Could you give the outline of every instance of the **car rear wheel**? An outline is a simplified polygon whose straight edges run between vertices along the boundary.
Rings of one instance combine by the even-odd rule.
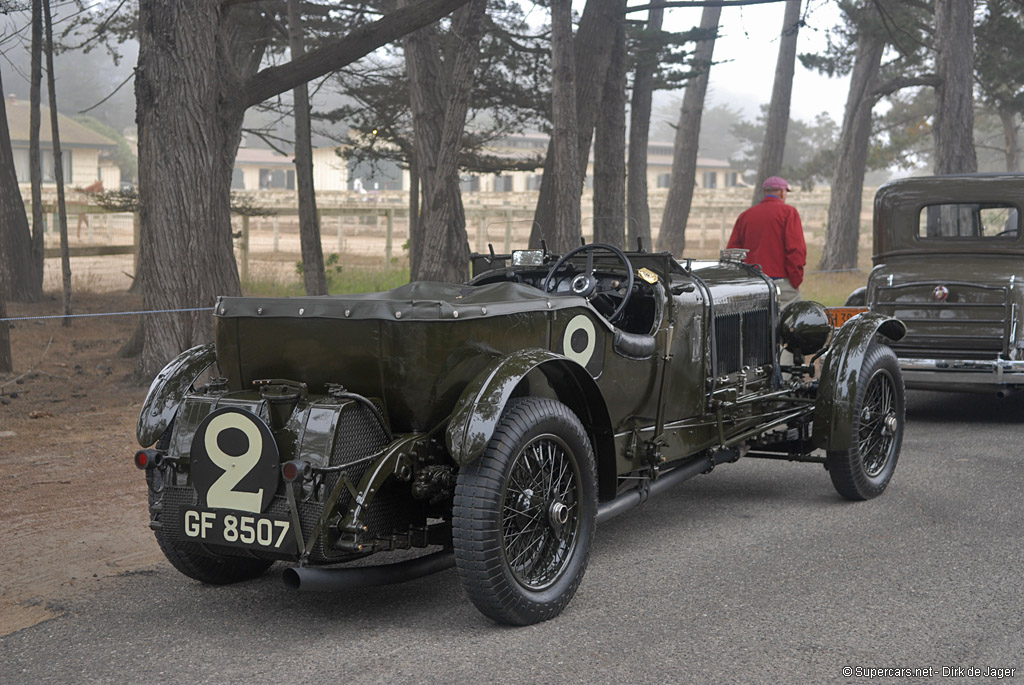
[[[259,577],[272,565],[272,561],[259,559],[221,556],[209,552],[199,544],[174,541],[162,532],[154,531],[159,547],[171,565],[184,575],[207,584],[220,585],[243,581]],[[165,487],[163,472],[158,469],[147,470],[147,482],[149,489],[149,505],[152,517],[154,507],[159,506]],[[166,453],[173,430],[173,421],[158,442],[158,449]]]
[[[459,470],[454,503],[453,540],[458,575],[469,597],[482,613],[501,624],[527,625],[547,620],[559,614],[572,598],[584,574],[596,525],[596,478],[592,447],[580,420],[564,405],[551,399],[527,398],[510,402],[481,458]]]
[[[886,488],[895,470],[903,434],[905,415],[905,391],[896,355],[889,347],[876,343],[868,350],[861,368],[854,403],[852,434],[852,444],[848,450],[827,452],[826,463],[833,484],[840,495],[851,500],[866,500],[880,495]]]
[[[274,562],[269,560],[222,556],[209,553],[200,545],[193,543],[180,543],[168,539],[162,533],[156,532],[156,538],[161,550],[169,562],[180,572],[189,577],[207,584],[222,585],[248,580],[261,576]]]

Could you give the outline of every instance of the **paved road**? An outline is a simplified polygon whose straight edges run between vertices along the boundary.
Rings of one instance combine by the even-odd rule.
[[[749,460],[719,467],[604,525],[580,592],[561,617],[538,626],[511,630],[489,623],[469,604],[452,571],[387,589],[330,595],[295,594],[281,588],[278,568],[259,581],[226,588],[207,588],[176,574],[168,565],[100,582],[94,595],[70,603],[62,617],[0,639],[1,683],[80,682],[470,682],[620,683],[639,682],[814,682],[867,679],[843,678],[843,668],[933,668],[938,681],[944,668],[1016,668],[1015,679],[1024,678],[1024,500],[1023,397],[1008,399],[911,393],[903,455],[890,489],[878,500],[854,504],[839,500],[820,466]]]

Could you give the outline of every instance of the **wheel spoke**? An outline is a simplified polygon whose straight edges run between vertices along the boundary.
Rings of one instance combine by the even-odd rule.
[[[578,534],[580,509],[576,490],[578,486],[575,467],[563,442],[552,435],[537,437],[521,451],[510,468],[502,512],[501,528],[509,567],[520,583],[529,588],[538,589],[548,586],[561,574],[569,560]],[[567,517],[565,523],[556,522],[552,517],[556,507]]]

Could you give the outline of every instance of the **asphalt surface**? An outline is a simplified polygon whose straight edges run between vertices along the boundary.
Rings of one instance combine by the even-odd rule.
[[[99,582],[95,594],[66,604],[63,616],[0,639],[0,683],[259,682],[541,682],[545,683],[774,682],[883,682],[866,669],[934,669],[933,675],[916,680],[946,681],[942,669],[1016,669],[1010,680],[1024,679],[1024,499],[1023,396],[1002,400],[975,396],[908,393],[908,420],[901,459],[887,493],[867,503],[846,503],[835,494],[826,472],[819,465],[743,460],[687,482],[600,527],[594,552],[579,592],[562,615],[544,624],[516,629],[497,626],[481,616],[467,600],[453,569],[395,587],[330,594],[298,594],[282,588],[279,564],[259,581],[228,587],[203,587],[165,565]]]

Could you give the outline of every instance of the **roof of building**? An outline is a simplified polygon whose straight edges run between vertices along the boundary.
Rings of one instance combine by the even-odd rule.
[[[289,156],[283,155],[271,149],[260,148],[240,147],[237,152],[235,160],[235,165],[244,164],[252,164],[286,166],[293,166],[293,158]]]
[[[58,121],[61,146],[73,147],[116,148],[116,142],[58,112]],[[28,146],[30,138],[30,102],[8,97],[6,103],[6,111],[12,146]],[[51,146],[50,109],[41,105],[40,144],[46,146]]]

